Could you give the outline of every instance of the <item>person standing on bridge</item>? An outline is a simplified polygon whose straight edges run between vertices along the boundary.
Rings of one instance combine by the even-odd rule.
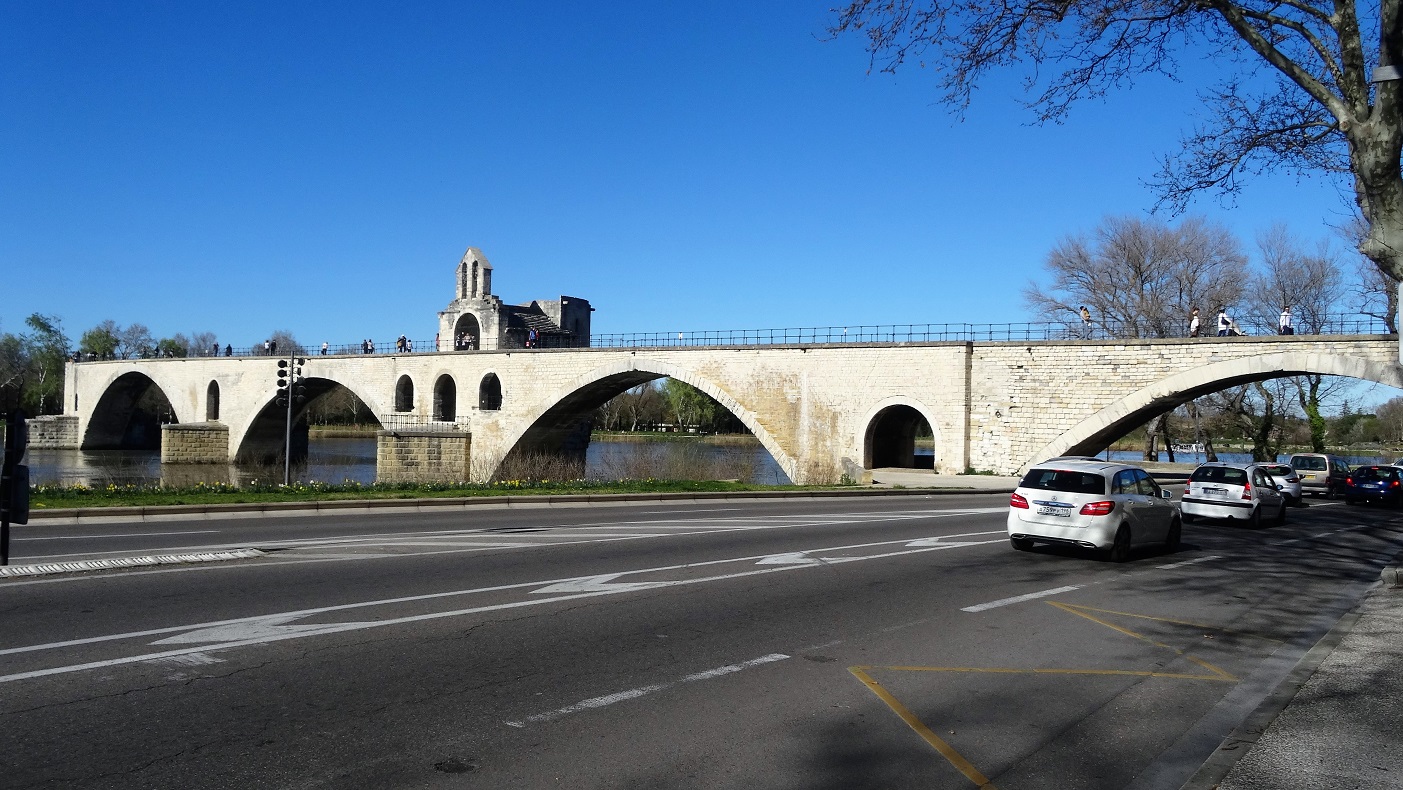
[[[1217,323],[1217,336],[1224,337],[1234,334],[1234,323],[1223,305],[1218,308]]]
[[[224,355],[226,357],[232,357],[232,344],[226,344]]]
[[[1091,315],[1087,307],[1083,305],[1079,307],[1079,315],[1083,323],[1083,336],[1090,339],[1092,332],[1092,324]]]
[[[328,355],[329,343],[324,341],[321,347],[320,351],[321,355]]]
[[[1285,305],[1279,317],[1279,334],[1284,335],[1294,335],[1293,319],[1289,305]]]
[[[1191,311],[1189,327],[1189,337],[1199,337],[1201,329],[1200,318],[1198,307],[1194,307]]]

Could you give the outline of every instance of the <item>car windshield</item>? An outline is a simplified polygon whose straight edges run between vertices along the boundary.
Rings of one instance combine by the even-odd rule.
[[[1268,474],[1277,477],[1287,477],[1292,475],[1294,471],[1289,465],[1275,465],[1262,467]]]
[[[1104,494],[1106,490],[1106,479],[1098,474],[1067,470],[1047,469],[1032,469],[1020,482],[1020,487],[1073,493],[1093,494],[1097,495]]]
[[[1300,470],[1323,471],[1327,469],[1326,459],[1318,456],[1296,456],[1291,459],[1291,466],[1296,469]]]
[[[1248,479],[1246,471],[1238,468],[1228,467],[1200,467],[1191,474],[1190,481],[1219,483],[1242,486],[1246,484]]]

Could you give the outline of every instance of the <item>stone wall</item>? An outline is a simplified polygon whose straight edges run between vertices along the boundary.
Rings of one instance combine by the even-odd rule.
[[[470,433],[455,431],[382,431],[377,432],[377,482],[406,482],[415,483],[438,482],[461,482],[469,479],[472,437]]]
[[[161,464],[226,464],[230,461],[229,448],[229,429],[226,425],[216,422],[200,423],[182,423],[162,425],[161,447]]]
[[[48,415],[28,418],[29,446],[34,448],[57,449],[71,449],[79,447],[79,418],[75,415]]]
[[[628,388],[667,375],[702,389],[742,420],[793,481],[816,483],[859,478],[871,464],[872,432],[886,409],[909,406],[929,421],[934,434],[935,468],[943,473],[983,470],[1007,473],[1051,455],[1085,451],[1196,395],[1251,381],[1303,372],[1347,376],[1403,388],[1397,336],[1294,336],[1098,341],[872,343],[619,349],[607,348],[315,356],[303,367],[311,386],[345,385],[390,429],[409,422],[402,439],[382,443],[380,464],[383,479],[489,479],[500,461],[514,450],[557,449],[594,407]],[[165,393],[178,420],[193,423],[205,414],[211,381],[219,385],[221,421],[229,426],[228,455],[264,436],[282,437],[283,413],[267,407],[276,396],[276,358],[248,357],[109,361],[72,365],[80,435],[86,443],[94,432],[94,415],[117,414],[143,383]],[[441,435],[414,451],[412,423],[432,424],[436,382],[453,379],[459,433],[471,433],[472,459],[464,446],[461,464],[444,444],[458,441]],[[498,409],[480,409],[479,390],[487,376],[497,377],[502,397]],[[408,413],[394,410],[396,383],[407,376],[416,393]]]

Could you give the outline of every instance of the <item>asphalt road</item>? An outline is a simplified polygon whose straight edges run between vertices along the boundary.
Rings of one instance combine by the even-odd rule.
[[[1179,553],[1142,554],[1123,566],[1057,548],[1015,553],[1004,538],[1006,495],[903,497],[495,509],[445,515],[409,514],[335,518],[231,519],[16,528],[14,562],[255,546],[269,553],[248,561],[0,581],[0,787],[917,788],[1166,788],[1179,786],[1403,548],[1403,515],[1315,500],[1283,526],[1253,531],[1228,525],[1187,525]]]

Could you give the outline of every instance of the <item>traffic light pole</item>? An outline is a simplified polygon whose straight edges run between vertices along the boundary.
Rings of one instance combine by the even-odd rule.
[[[284,486],[289,486],[291,482],[290,468],[291,450],[291,436],[294,402],[300,403],[305,400],[303,393],[301,366],[306,364],[307,359],[297,357],[295,351],[285,360],[278,360],[278,403],[286,406],[284,469]]]
[[[295,378],[290,378],[288,394],[285,399],[287,404],[285,432],[284,487],[290,486],[291,431],[293,415],[293,399],[291,391],[291,385]],[[289,369],[294,370],[295,356],[289,358]]]

